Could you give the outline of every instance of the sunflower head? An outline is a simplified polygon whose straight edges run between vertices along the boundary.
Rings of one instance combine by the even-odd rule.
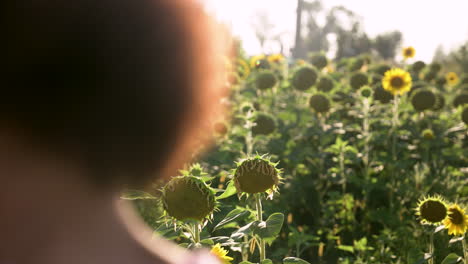
[[[321,69],[325,68],[328,64],[328,60],[325,55],[321,54],[313,54],[310,58],[310,60],[311,64],[315,66],[317,69]]]
[[[432,129],[426,129],[422,131],[421,135],[424,139],[429,140],[433,140],[435,137],[434,133]]]
[[[284,56],[281,54],[273,54],[269,56],[268,56],[267,60],[271,63],[280,63],[284,60]]]
[[[263,156],[257,156],[245,159],[237,163],[237,167],[234,171],[234,182],[238,193],[243,193],[252,194],[266,192],[270,192],[275,191],[280,181],[280,171],[276,167],[277,164],[273,163],[268,159]]]
[[[447,82],[450,86],[454,86],[454,85],[458,84],[459,80],[459,79],[458,75],[454,72],[450,72],[446,74],[445,78]]]
[[[219,244],[214,245],[211,250],[210,253],[218,258],[219,261],[223,264],[231,264],[231,260],[232,262],[233,258],[228,256],[227,255],[229,252],[226,250],[218,243]]]
[[[314,67],[308,66],[302,66],[294,73],[292,81],[292,86],[298,90],[304,91],[308,89],[314,85],[316,81],[318,76],[317,72]]]
[[[416,209],[416,214],[420,219],[422,224],[437,225],[445,219],[447,215],[447,206],[445,201],[439,196],[429,196],[421,200],[420,200]]]
[[[314,110],[318,113],[324,113],[329,111],[330,107],[330,100],[323,94],[315,94],[309,99],[309,103],[313,110]]]
[[[416,62],[412,64],[411,68],[414,72],[418,73],[425,68],[426,64],[422,61],[416,61]]]
[[[437,74],[442,69],[442,65],[439,63],[435,62],[431,64],[430,65],[429,67],[430,71],[431,71]]]
[[[351,71],[357,71],[361,69],[364,65],[365,64],[365,60],[363,58],[359,57],[358,58],[354,58],[351,60],[350,61],[348,65],[348,69]]]
[[[468,215],[465,214],[465,210],[458,205],[456,204],[452,204],[448,209],[448,216],[443,222],[443,223],[448,230],[448,234],[451,235],[459,235],[461,236],[465,234],[468,228]]]
[[[402,69],[398,68],[393,68],[385,73],[384,77],[382,80],[382,85],[384,89],[388,91],[394,95],[401,95],[409,91],[410,91],[412,84],[412,79],[409,73],[406,71]]]
[[[391,69],[391,67],[385,64],[382,64],[378,65],[374,67],[373,67],[372,71],[377,74],[381,76],[383,76],[387,71]]]
[[[241,59],[239,59],[236,61],[237,67],[238,76],[242,79],[245,80],[250,74],[250,68],[248,64],[245,60]]]
[[[369,82],[369,78],[367,75],[367,74],[360,72],[353,74],[350,79],[350,84],[353,89],[357,90],[363,86],[368,84]]]
[[[435,79],[435,83],[437,87],[442,88],[447,84],[447,79],[444,77],[441,76]]]
[[[433,108],[436,102],[436,97],[434,93],[431,90],[423,88],[420,88],[412,94],[411,99],[411,103],[416,111],[420,111],[419,112]]]
[[[252,131],[253,135],[266,135],[270,134],[274,132],[276,128],[276,122],[273,116],[266,113],[258,112],[255,116],[254,123],[255,121],[255,126],[252,127]]]
[[[381,103],[386,104],[390,102],[393,98],[393,95],[382,87],[381,85],[376,85],[375,89],[374,90],[374,94],[373,98]]]
[[[468,104],[468,91],[463,91],[455,97],[453,102],[453,106],[456,108],[461,105],[463,105]]]
[[[402,54],[405,60],[406,59],[413,58],[415,56],[415,52],[416,52],[414,47],[410,46],[408,47],[406,47],[402,49]]]
[[[209,187],[199,178],[192,176],[180,176],[172,178],[163,188],[162,193],[162,198],[163,206],[168,215],[180,221],[192,220],[201,221],[212,213],[216,205],[215,195],[213,190]]]
[[[432,109],[432,110],[437,111],[442,109],[445,105],[445,99],[442,93],[436,93],[435,95],[436,99],[435,103]]]
[[[265,90],[273,88],[276,84],[277,83],[277,79],[274,73],[270,71],[261,71],[256,77],[255,82],[255,86],[260,90]]]
[[[467,126],[468,124],[468,107],[465,107],[462,112],[462,120]]]
[[[334,88],[334,80],[327,76],[323,76],[318,79],[316,86],[319,91],[328,92]]]

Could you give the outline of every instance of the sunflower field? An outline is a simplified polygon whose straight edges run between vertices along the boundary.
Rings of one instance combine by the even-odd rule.
[[[367,54],[334,61],[319,53],[310,54],[307,60],[295,60],[274,54],[249,57],[240,55],[226,62],[230,71],[227,83],[231,92],[223,101],[229,110],[230,118],[213,123],[214,145],[200,150],[196,157],[197,162],[180,169],[180,175],[146,190],[127,190],[121,198],[132,200],[146,222],[154,229],[155,235],[163,236],[191,250],[208,249],[224,263],[301,263],[467,263],[468,248],[465,236],[468,226],[467,204],[468,196],[468,73],[450,71],[438,63],[428,64],[412,59],[416,49],[409,47],[402,50],[404,60],[397,62],[384,61]]]

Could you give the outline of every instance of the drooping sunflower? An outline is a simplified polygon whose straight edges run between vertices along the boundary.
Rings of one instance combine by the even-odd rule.
[[[413,58],[415,56],[415,52],[416,52],[414,47],[410,46],[408,47],[406,47],[402,49],[402,54],[405,60],[411,58]]]
[[[214,245],[211,250],[210,252],[220,260],[222,264],[231,264],[231,260],[232,262],[233,258],[228,256],[227,255],[229,252],[226,250],[218,243],[219,244]]]
[[[448,216],[443,222],[443,223],[448,230],[448,234],[451,235],[464,235],[466,232],[468,228],[468,215],[465,214],[465,210],[460,207],[460,206],[456,204],[452,204],[448,209]]]
[[[447,73],[445,77],[447,82],[450,86],[454,86],[454,85],[458,84],[459,80],[459,79],[458,75],[454,72],[451,72]]]
[[[412,84],[412,79],[410,74],[406,71],[402,69],[398,68],[394,68],[386,72],[382,80],[382,85],[384,89],[388,91],[394,95],[401,95],[409,91],[410,91]]]
[[[418,205],[416,209],[416,215],[420,217],[421,224],[436,225],[440,224],[447,216],[447,206],[445,202],[442,197],[438,196],[428,196],[419,201]]]

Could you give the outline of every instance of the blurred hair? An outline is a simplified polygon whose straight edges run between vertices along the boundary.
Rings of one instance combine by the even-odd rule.
[[[75,160],[89,171],[90,179],[104,185],[116,183],[143,183],[155,177],[155,173],[163,175],[173,170],[189,157],[193,143],[206,129],[213,113],[219,113],[219,100],[222,93],[221,85],[224,77],[221,70],[223,55],[227,54],[229,46],[226,35],[220,34],[216,25],[198,4],[191,0],[88,0],[63,1],[59,0],[7,0],[2,3],[1,25],[5,47],[2,51],[3,73],[0,100],[0,129],[12,131],[37,147]]]

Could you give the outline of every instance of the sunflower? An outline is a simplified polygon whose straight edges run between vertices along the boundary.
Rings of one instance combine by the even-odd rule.
[[[261,55],[258,55],[251,57],[250,62],[250,67],[251,69],[264,68],[268,68],[268,65],[269,63],[266,56],[263,54],[259,54]]]
[[[454,72],[451,72],[447,73],[445,77],[448,84],[452,86],[456,85],[459,81],[459,79],[458,75]]]
[[[447,215],[447,206],[444,200],[439,196],[428,196],[419,201],[418,205],[416,209],[416,215],[419,216],[421,220],[421,224],[437,225],[441,223],[445,219]]]
[[[231,264],[231,260],[232,262],[233,258],[228,256],[227,257],[228,251],[221,247],[222,246],[218,243],[219,244],[214,245],[211,250],[210,252],[219,259],[222,263],[223,264]]]
[[[274,63],[279,63],[283,61],[284,60],[284,56],[281,54],[273,54],[269,56],[267,57],[269,58],[267,58],[269,62]]]
[[[405,60],[411,58],[413,58],[415,56],[415,52],[416,52],[414,48],[415,47],[410,46],[408,47],[406,47],[402,49],[402,54]]]
[[[402,69],[398,68],[394,68],[386,72],[382,80],[382,84],[384,89],[388,91],[394,95],[401,95],[411,90],[412,82],[411,76],[408,72]]]
[[[443,222],[443,223],[446,227],[448,230],[448,234],[451,235],[464,235],[466,232],[468,228],[468,215],[465,214],[465,210],[460,207],[460,206],[456,204],[452,204],[448,209],[448,216]]]
[[[245,80],[250,74],[250,68],[248,64],[245,60],[241,59],[238,59],[237,62],[237,69],[241,78]]]

